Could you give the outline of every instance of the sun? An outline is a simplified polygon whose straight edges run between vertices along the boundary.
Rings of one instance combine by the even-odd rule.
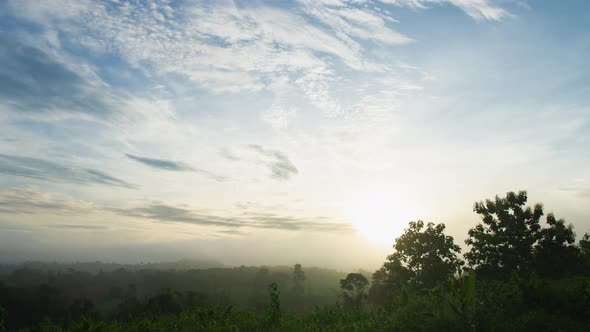
[[[394,243],[394,239],[402,233],[409,221],[418,219],[418,213],[416,205],[411,201],[397,194],[389,192],[375,192],[361,196],[354,204],[351,213],[352,222],[355,228],[372,243],[381,246],[389,246]]]

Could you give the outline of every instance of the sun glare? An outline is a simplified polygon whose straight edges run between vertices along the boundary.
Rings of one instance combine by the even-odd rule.
[[[389,246],[393,244],[395,238],[401,234],[409,221],[419,219],[417,207],[413,202],[394,193],[384,192],[376,192],[362,196],[356,203],[351,214],[353,224],[357,230],[371,242],[377,245],[384,246]]]

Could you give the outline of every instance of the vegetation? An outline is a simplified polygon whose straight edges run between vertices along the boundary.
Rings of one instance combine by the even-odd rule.
[[[542,226],[543,205],[526,206],[527,192],[511,193],[475,204],[474,211],[481,216],[482,221],[469,231],[466,243],[470,248],[461,260],[461,249],[445,231],[444,224],[410,222],[404,233],[395,240],[394,251],[379,270],[372,274],[370,286],[366,275],[356,272],[347,274],[326,270],[306,268],[297,263],[294,267],[254,268],[250,267],[191,270],[131,270],[119,269],[95,274],[73,270],[62,271],[19,268],[4,275],[0,287],[0,327],[10,330],[29,329],[44,331],[207,331],[411,331],[585,331],[590,325],[590,235],[586,233],[576,245],[572,226],[550,213]]]

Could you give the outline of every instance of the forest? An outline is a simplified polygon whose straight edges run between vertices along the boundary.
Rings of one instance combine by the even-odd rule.
[[[445,230],[445,225],[421,221],[410,221],[402,235],[395,239],[392,252],[377,271],[352,271],[348,273],[307,266],[224,267],[212,262],[182,262],[166,264],[122,265],[95,262],[74,264],[50,263],[32,263],[0,266],[0,330],[47,331],[585,331],[590,325],[590,234],[586,233],[577,240],[573,225],[551,213],[546,213],[542,204],[529,205],[526,191],[519,191],[474,203],[474,211],[480,218],[467,233],[465,252]]]

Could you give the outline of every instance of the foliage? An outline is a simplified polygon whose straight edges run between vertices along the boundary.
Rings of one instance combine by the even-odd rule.
[[[453,237],[444,235],[445,225],[429,223],[425,225],[422,220],[414,222],[410,222],[404,233],[395,240],[394,248],[395,252],[389,256],[383,267],[382,274],[373,277],[382,278],[379,282],[383,282],[394,287],[405,284],[418,289],[424,288],[429,289],[446,280],[458,271],[463,263],[457,256],[461,248],[453,242]]]
[[[464,255],[470,265],[476,269],[482,276],[507,279],[514,272],[521,274],[525,274],[531,271],[533,259],[533,247],[541,235],[541,227],[539,221],[544,212],[541,204],[536,204],[533,208],[525,206],[528,198],[525,190],[518,193],[508,192],[505,198],[496,196],[494,200],[487,200],[483,202],[475,202],[474,211],[481,216],[483,222],[468,231],[469,238],[465,241],[472,249]]]
[[[366,299],[367,295],[365,290],[369,283],[367,279],[360,273],[349,273],[346,278],[340,281],[340,286],[343,291],[344,302],[347,306],[359,309],[363,306],[363,304]]]
[[[551,278],[555,278],[566,277],[575,274],[580,267],[578,263],[580,252],[579,248],[575,244],[575,234],[571,225],[566,226],[564,219],[557,220],[554,215],[551,213],[547,215],[547,223],[549,227],[540,230],[540,238],[534,249],[535,258],[534,259],[534,271],[541,276]]]
[[[278,325],[280,322],[281,315],[280,302],[280,298],[279,300],[280,294],[277,284],[273,282],[268,287],[270,299],[269,320],[273,325]]]
[[[294,293],[299,294],[303,294],[304,290],[304,282],[306,278],[301,264],[296,264],[294,265],[293,274],[293,282],[294,284],[293,289]]]
[[[579,242],[578,246],[580,251],[580,269],[582,274],[585,275],[590,275],[590,234],[586,233]]]

